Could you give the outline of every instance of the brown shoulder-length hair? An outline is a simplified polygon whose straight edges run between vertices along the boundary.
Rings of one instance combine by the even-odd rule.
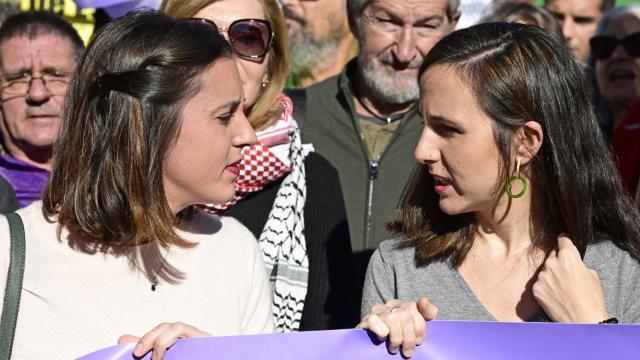
[[[289,51],[288,35],[284,15],[276,0],[260,0],[267,19],[271,24],[274,35],[269,54],[268,75],[269,83],[261,89],[255,102],[248,110],[247,118],[255,130],[261,130],[279,119],[284,109],[276,102],[277,98],[283,91],[288,73]],[[163,0],[160,9],[173,18],[178,19],[194,17],[196,13],[217,0],[193,0],[189,1],[179,0]]]
[[[173,142],[179,129],[182,110],[186,102],[200,88],[199,75],[219,59],[232,56],[227,43],[214,27],[200,22],[175,21],[158,11],[145,11],[128,14],[108,24],[94,37],[70,81],[60,134],[54,148],[54,159],[51,179],[43,193],[43,210],[46,217],[55,217],[59,224],[79,234],[87,247],[125,247],[153,243],[166,248],[172,244],[184,247],[192,246],[173,231],[177,218],[169,208],[163,185],[163,162],[167,149]]]
[[[501,176],[505,180],[512,170],[511,151],[514,133],[530,120],[539,122],[544,132],[543,144],[533,160],[527,164],[532,194],[532,220],[536,227],[533,245],[544,249],[554,248],[559,233],[567,233],[583,256],[588,244],[607,239],[640,259],[640,219],[622,185],[592,109],[587,86],[579,66],[566,46],[559,40],[538,27],[505,23],[487,23],[456,31],[441,40],[427,55],[419,72],[420,79],[434,66],[452,67],[469,85],[482,109],[493,121],[494,136],[501,156],[499,165]],[[463,262],[473,243],[476,228],[472,214],[447,215],[439,208],[433,180],[425,166],[419,166],[408,185],[402,199],[402,219],[390,225],[390,229],[402,234],[403,245],[416,247],[416,256],[419,263],[446,258],[456,267]],[[496,191],[498,197],[505,195]],[[504,183],[495,185],[500,188]]]

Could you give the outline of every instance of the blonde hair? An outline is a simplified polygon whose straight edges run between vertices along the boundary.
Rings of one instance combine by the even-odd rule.
[[[288,72],[288,36],[284,16],[277,0],[260,0],[267,19],[271,24],[274,35],[272,45],[269,51],[270,59],[267,70],[269,82],[261,89],[255,102],[248,110],[247,117],[253,128],[257,130],[263,129],[279,118],[283,110],[280,104],[276,103],[277,98],[283,91]],[[179,0],[163,0],[160,10],[174,18],[187,18],[192,17],[200,10],[218,0],[193,0],[189,1]]]

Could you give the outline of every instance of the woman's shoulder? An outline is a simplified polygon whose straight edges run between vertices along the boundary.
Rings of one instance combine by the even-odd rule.
[[[599,242],[588,245],[586,251],[585,256],[585,260],[596,261],[613,261],[618,260],[624,258],[631,258],[631,254],[625,250],[621,248],[612,241],[608,240],[604,240]]]
[[[598,270],[599,273],[613,271],[627,273],[635,273],[640,274],[640,264],[639,260],[635,258],[627,251],[621,248],[611,241],[603,241],[588,245],[586,251],[584,258],[584,263],[589,267]]]
[[[401,236],[399,235],[391,239],[386,240],[380,243],[375,253],[379,258],[379,260],[387,264],[395,265],[396,264],[415,264],[415,248],[411,246],[407,246],[403,244]]]
[[[188,240],[193,241],[199,244],[205,243],[210,244],[214,243],[218,246],[229,246],[237,248],[257,248],[257,242],[250,230],[233,217],[215,215],[198,210],[186,225],[181,227],[179,234]]]

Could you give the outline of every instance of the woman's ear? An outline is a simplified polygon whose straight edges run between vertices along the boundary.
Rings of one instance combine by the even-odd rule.
[[[516,132],[515,141],[515,154],[521,157],[522,164],[527,164],[536,156],[542,145],[544,137],[544,134],[540,123],[533,121],[528,121]]]

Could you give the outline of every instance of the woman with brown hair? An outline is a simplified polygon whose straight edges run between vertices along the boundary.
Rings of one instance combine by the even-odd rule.
[[[230,47],[215,27],[199,21],[175,21],[159,12],[140,12],[127,15],[105,26],[92,41],[71,80],[61,132],[54,149],[54,167],[42,201],[17,211],[24,224],[26,260],[13,352],[16,359],[74,358],[112,344],[127,331],[142,337],[122,336],[120,342],[138,341],[133,355],[141,356],[153,349],[153,359],[161,359],[166,349],[179,337],[273,332],[269,286],[260,250],[250,232],[234,219],[203,213],[194,206],[209,202],[226,202],[233,198],[242,148],[256,143],[255,135],[242,110],[243,89]],[[5,220],[1,220],[0,286],[4,290],[9,258],[9,229]]]
[[[357,322],[357,305],[352,300],[354,291],[350,283],[351,250],[345,208],[337,172],[323,157],[311,151],[311,146],[301,144],[298,126],[292,115],[294,103],[282,93],[287,74],[288,60],[288,39],[284,16],[276,0],[202,0],[192,1],[164,0],[160,8],[173,18],[198,18],[213,22],[228,39],[234,51],[245,94],[244,109],[257,134],[258,144],[243,149],[243,160],[240,165],[240,175],[236,182],[236,196],[233,201],[225,204],[211,204],[208,208],[212,211],[236,218],[253,232],[261,246],[273,289],[273,313],[277,330],[281,332],[349,327]]]
[[[425,338],[425,319],[504,321],[546,321],[584,323],[640,322],[640,219],[622,185],[598,127],[582,72],[564,43],[539,28],[520,24],[488,23],[455,32],[441,40],[426,57],[420,71],[420,107],[425,126],[415,152],[419,166],[406,192],[402,207],[402,218],[392,226],[397,238],[382,243],[369,264],[362,305],[363,320],[359,326],[389,340],[389,351],[410,355]]]

